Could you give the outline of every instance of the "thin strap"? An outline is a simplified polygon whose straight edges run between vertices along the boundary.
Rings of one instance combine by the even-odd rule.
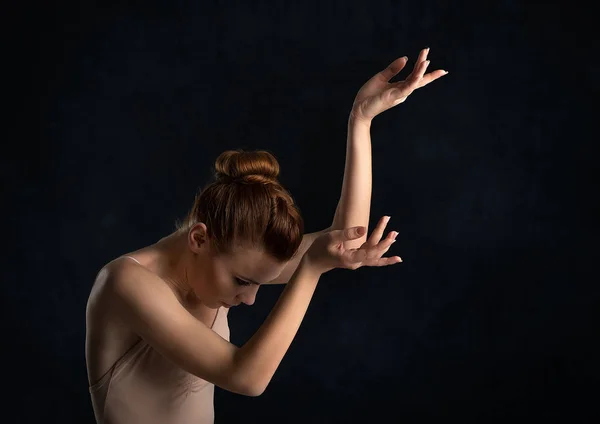
[[[122,256],[125,258],[129,258],[133,260],[139,264],[142,265],[139,261],[131,256]]]
[[[221,307],[220,306],[217,310],[217,314],[216,312],[215,317],[210,328],[211,329],[213,329],[217,320],[219,316],[219,313],[221,309]]]

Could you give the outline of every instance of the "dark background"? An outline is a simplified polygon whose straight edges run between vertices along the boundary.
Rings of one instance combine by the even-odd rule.
[[[281,180],[298,202],[309,233],[329,226],[339,198],[344,167],[348,115],[356,92],[369,78],[400,56],[408,55],[411,70],[420,49],[430,45],[431,69],[448,69],[450,74],[411,95],[404,103],[376,117],[372,125],[373,185],[370,230],[383,214],[392,216],[388,229],[401,233],[388,255],[401,255],[405,262],[391,267],[331,271],[322,277],[303,324],[264,395],[254,399],[215,389],[216,422],[374,422],[381,420],[424,422],[450,418],[481,422],[506,422],[523,416],[536,421],[557,418],[579,422],[598,420],[598,310],[596,221],[599,211],[594,177],[596,164],[595,114],[599,72],[592,12],[572,3],[448,1],[408,2],[211,2],[135,1],[119,3],[83,2],[42,3],[6,16],[13,22],[12,50],[36,61],[22,72],[31,77],[24,85],[5,79],[7,89],[17,87],[32,94],[27,124],[5,141],[2,169],[7,210],[2,292],[4,385],[19,422],[93,422],[84,357],[86,299],[98,269],[114,257],[152,243],[170,232],[191,205],[195,191],[209,179],[216,156],[229,148],[268,149],[281,161]],[[241,306],[230,311],[231,342],[241,346],[262,323],[285,286],[262,287],[254,307]],[[407,76],[407,68],[394,81]]]

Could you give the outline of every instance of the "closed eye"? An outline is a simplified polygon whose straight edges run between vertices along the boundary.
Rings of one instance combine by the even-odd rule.
[[[248,282],[247,282],[236,277],[234,278],[237,284],[243,286],[247,286],[252,284]]]

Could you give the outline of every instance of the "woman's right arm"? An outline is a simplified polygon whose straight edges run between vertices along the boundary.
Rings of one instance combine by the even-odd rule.
[[[343,245],[345,241],[358,238],[362,235],[356,227],[342,230],[333,230],[318,237],[305,254],[270,314],[254,335],[240,348],[224,339],[190,314],[179,302],[172,291],[157,277],[150,273],[143,273],[130,267],[120,267],[107,281],[114,295],[113,305],[126,324],[161,354],[187,371],[228,391],[249,396],[259,396],[264,392],[294,338],[305,315],[321,275],[334,268],[344,268],[355,269],[361,266],[384,266],[396,263],[394,258],[381,258],[394,241],[390,236],[380,241],[386,222],[382,220],[362,248],[344,250]]]
[[[253,381],[254,396],[258,396],[264,392],[293,340],[305,315],[322,273],[309,263],[305,254],[266,320],[256,332],[239,350],[237,356],[237,363],[245,381]]]
[[[136,267],[122,267],[111,270],[106,281],[106,288],[112,292],[113,306],[124,323],[162,355],[183,369],[226,390],[248,396],[258,396],[263,393],[295,336],[307,309],[321,274],[302,261],[265,322],[247,343],[240,348],[227,341],[189,313],[179,302],[172,291],[157,277],[150,273],[142,272]]]

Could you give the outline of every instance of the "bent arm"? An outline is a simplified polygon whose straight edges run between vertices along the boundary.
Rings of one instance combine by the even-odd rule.
[[[183,369],[226,390],[248,396],[258,396],[263,393],[296,335],[311,300],[321,274],[317,272],[302,260],[269,316],[255,334],[240,348],[227,341],[194,317],[181,305],[173,293],[160,278],[149,272],[135,272],[127,266],[117,270],[107,280],[117,313],[124,323],[162,355]]]
[[[260,328],[237,352],[237,363],[244,372],[244,380],[254,382],[255,396],[262,394],[268,385],[296,335],[317,286],[321,273],[316,271],[307,263],[306,256],[303,256],[291,279],[283,291],[276,304]]]
[[[362,120],[358,121],[351,114],[348,123],[348,134],[344,175],[340,197],[331,226],[319,232],[305,234],[295,257],[291,259],[279,276],[266,284],[287,284],[299,264],[304,254],[316,238],[325,232],[358,226],[364,226],[368,229],[372,188],[372,170],[370,126],[371,122]],[[367,240],[368,230],[364,236],[354,240],[345,241],[344,245],[347,249],[358,248]]]
[[[135,272],[128,267],[112,271],[106,282],[107,288],[111,292],[112,303],[120,320],[160,354],[188,372],[212,383],[226,390],[251,397],[253,390],[251,382],[243,380],[235,365],[235,359],[238,347],[223,338],[197,319],[184,308],[174,294],[159,277],[149,272]]]
[[[368,229],[371,200],[372,184],[372,175],[371,140],[370,131],[371,121],[356,120],[351,113],[348,122],[348,133],[344,174],[340,198],[334,216],[330,229],[335,230],[357,226],[364,226]],[[345,242],[344,245],[347,249],[358,248],[367,240],[368,230],[363,237]]]

